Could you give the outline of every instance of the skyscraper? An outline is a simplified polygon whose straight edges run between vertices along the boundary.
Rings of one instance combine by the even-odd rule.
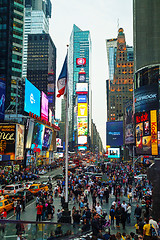
[[[88,101],[88,112],[87,116],[88,124],[88,144],[90,140],[91,130],[91,72],[90,70],[91,66],[90,62],[91,58],[91,43],[90,32],[88,31],[83,31],[78,27],[75,25],[73,25],[73,29],[70,37],[69,52],[68,51],[69,61],[68,69],[69,77],[69,142],[72,149],[77,143],[78,136],[77,133],[77,105],[76,84],[78,83],[79,79],[79,73],[83,67],[86,77],[85,81],[86,81],[88,88],[87,103]]]
[[[51,11],[52,7],[51,2],[50,0],[26,0],[25,3],[25,12],[24,31],[24,39],[23,58],[23,77],[26,77],[27,73],[27,59],[28,39],[28,34],[40,34],[44,33],[48,34],[49,32],[49,18],[51,18]]]
[[[23,108],[20,94],[18,93],[19,86],[22,82],[22,67],[23,45],[23,35],[24,13],[24,0],[15,0],[11,1],[7,0],[5,1],[0,1],[0,20],[1,18],[0,25],[0,78],[3,79],[6,85],[6,101],[5,106],[7,109],[10,105],[13,112],[16,105],[19,106],[19,109]]]
[[[124,30],[121,27],[118,32],[118,36],[116,41],[116,39],[107,40],[108,63],[109,65],[109,74],[110,78],[107,81],[107,121],[114,121],[123,120],[123,113],[124,103],[130,100],[133,100],[133,70],[134,66],[133,57],[133,47],[130,47],[126,45]],[[115,45],[115,40],[117,45],[116,47]],[[108,47],[108,43],[113,43],[109,45]]]
[[[30,34],[28,37],[28,56],[27,73],[27,77],[31,83],[32,83],[40,90],[48,94],[49,106],[49,108],[53,110],[52,111],[52,112],[55,117],[55,94],[56,88],[55,84],[56,78],[56,48],[49,34]]]

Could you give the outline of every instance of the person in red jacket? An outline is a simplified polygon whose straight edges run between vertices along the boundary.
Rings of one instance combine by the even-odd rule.
[[[7,213],[6,209],[4,209],[1,215],[3,218],[3,219],[7,219]]]
[[[36,221],[41,221],[41,219],[43,207],[41,203],[42,202],[39,202],[36,208],[37,210],[37,214]]]

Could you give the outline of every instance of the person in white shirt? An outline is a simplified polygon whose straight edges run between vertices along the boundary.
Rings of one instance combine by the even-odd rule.
[[[98,202],[96,206],[95,209],[96,207],[96,211],[100,216],[102,213],[102,208]]]
[[[132,204],[128,203],[127,210],[126,209],[127,215],[127,223],[130,223],[130,219],[132,208],[131,209],[131,205]]]
[[[121,205],[122,209],[123,207],[126,213],[127,210],[127,205],[124,200],[123,203]]]
[[[153,219],[150,215],[149,222],[149,224],[153,225],[154,228],[158,236],[158,231],[159,227],[156,221],[154,220]]]

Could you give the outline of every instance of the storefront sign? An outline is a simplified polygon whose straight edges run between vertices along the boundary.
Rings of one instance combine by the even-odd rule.
[[[158,155],[158,141],[157,137],[158,139],[157,132],[157,111],[155,110],[151,111],[150,110],[151,124],[151,143],[152,151],[152,155]]]

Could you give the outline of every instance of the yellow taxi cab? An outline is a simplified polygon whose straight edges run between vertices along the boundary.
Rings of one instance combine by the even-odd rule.
[[[49,190],[49,189],[47,185],[43,184],[39,184],[41,183],[37,184],[32,184],[28,190],[35,195],[40,191],[44,191],[42,190],[47,191]]]
[[[13,209],[13,202],[11,200],[4,197],[5,198],[0,198],[0,215],[2,213],[5,208],[7,212]]]

